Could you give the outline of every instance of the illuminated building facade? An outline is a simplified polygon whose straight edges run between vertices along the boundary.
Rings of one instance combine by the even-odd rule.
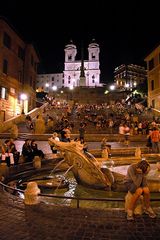
[[[76,60],[77,50],[76,46],[72,42],[66,45],[65,48],[65,54],[64,73],[64,86],[67,87],[73,86],[74,87],[80,86],[93,87],[101,86],[100,81],[100,72],[99,65],[100,67],[99,58],[100,49],[98,44],[93,40],[89,45],[88,48],[88,60],[84,60],[83,63],[81,58],[81,60]],[[81,86],[80,78],[81,68],[82,64],[85,66],[84,67],[84,72],[85,80]]]
[[[67,88],[82,87],[80,86],[87,87],[99,87],[103,85],[100,82],[100,66],[99,57],[100,49],[98,44],[93,40],[89,45],[88,48],[88,60],[76,60],[77,51],[77,47],[76,46],[72,41],[68,44],[66,45],[64,50],[65,52],[65,56],[64,69],[63,73],[55,74],[38,74],[37,83],[37,88],[46,89],[44,90],[50,92],[54,88],[62,88],[69,87]],[[83,84],[80,80],[81,68],[82,64],[84,68],[84,73]]]
[[[19,36],[12,26],[4,19],[0,17],[0,120],[3,121],[15,116],[22,112],[22,105],[25,106],[25,112],[27,112],[35,107],[35,93],[37,73],[37,65],[39,61],[38,57],[34,48],[31,44],[26,44]],[[21,97],[20,97],[22,93],[26,93],[28,97],[23,104]]]
[[[53,92],[54,90],[58,90],[57,89],[62,87],[63,83],[63,73],[56,73],[54,74],[38,74],[37,77],[37,91]]]
[[[134,88],[139,84],[145,82],[145,81],[147,78],[147,72],[144,67],[142,67],[137,65],[131,64],[127,65],[123,64],[118,67],[115,68],[114,73],[114,79],[116,87],[119,88],[130,89],[130,90]]]
[[[154,49],[145,59],[145,60],[147,64],[147,71],[148,89],[148,106],[152,106],[154,108],[158,110],[160,110],[160,45]]]

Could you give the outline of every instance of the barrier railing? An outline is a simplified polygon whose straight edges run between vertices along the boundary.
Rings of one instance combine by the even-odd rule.
[[[64,196],[49,194],[44,194],[40,193],[40,194],[37,195],[40,196],[46,197],[50,198],[65,199],[67,199],[76,200],[76,207],[79,208],[80,208],[80,201],[91,201],[108,202],[123,202],[126,200],[123,198],[86,198],[78,197]],[[24,190],[19,190],[21,189],[14,188],[5,184],[1,182],[0,183],[0,184],[4,189],[7,188],[11,190],[19,192],[24,193]],[[158,198],[151,198],[152,203],[153,202],[158,201],[160,201],[160,197],[156,197]]]

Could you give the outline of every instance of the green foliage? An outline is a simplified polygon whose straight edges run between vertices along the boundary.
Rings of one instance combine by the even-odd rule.
[[[147,80],[142,83],[138,84],[136,88],[139,93],[146,94],[147,96],[148,92],[148,87]]]

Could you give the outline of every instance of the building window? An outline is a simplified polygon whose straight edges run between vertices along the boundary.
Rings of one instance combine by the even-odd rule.
[[[30,78],[30,85],[32,88],[32,75]]]
[[[37,82],[33,81],[33,88],[35,91],[36,87],[36,83]]]
[[[68,60],[72,61],[72,55],[68,55]]]
[[[152,100],[152,107],[155,108],[155,100]]]
[[[22,60],[24,60],[25,56],[25,50],[21,47],[19,45],[18,50],[18,57]]]
[[[31,64],[33,67],[34,63],[33,54],[32,56],[31,54]]]
[[[7,89],[3,87],[0,87],[0,98],[3,99],[7,99],[8,97]]]
[[[149,70],[152,70],[154,67],[154,59],[152,58],[149,62]]]
[[[34,66],[35,73],[37,70],[37,63],[35,61]]]
[[[93,74],[92,79],[92,83],[95,83],[95,76]]]
[[[21,82],[22,84],[23,79],[23,75],[22,71],[19,71],[18,74],[18,78],[19,82]]]
[[[95,56],[92,52],[92,59],[95,59]]]
[[[3,73],[7,74],[8,72],[8,62],[5,58],[3,61]]]
[[[54,77],[52,77],[52,81],[54,81]]]
[[[9,35],[5,32],[4,33],[3,38],[3,42],[4,46],[5,46],[10,49],[11,47],[11,39]]]
[[[153,92],[154,88],[154,80],[151,80],[151,89]]]

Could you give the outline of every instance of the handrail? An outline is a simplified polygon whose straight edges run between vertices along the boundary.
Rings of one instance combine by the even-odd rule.
[[[40,193],[40,194],[37,195],[40,196],[41,196],[61,199],[69,199],[76,200],[77,204],[77,208],[79,208],[80,207],[79,202],[82,201],[100,201],[104,202],[108,201],[109,203],[109,201],[116,202],[116,201],[120,202],[124,202],[126,200],[123,198],[88,198],[78,197],[64,196],[49,194],[44,194]],[[4,187],[4,188],[8,188],[15,191],[19,192],[24,193],[24,190],[22,190],[15,188],[9,186],[5,184],[0,181],[0,185]],[[152,198],[151,201],[160,201],[160,197],[158,198]]]

